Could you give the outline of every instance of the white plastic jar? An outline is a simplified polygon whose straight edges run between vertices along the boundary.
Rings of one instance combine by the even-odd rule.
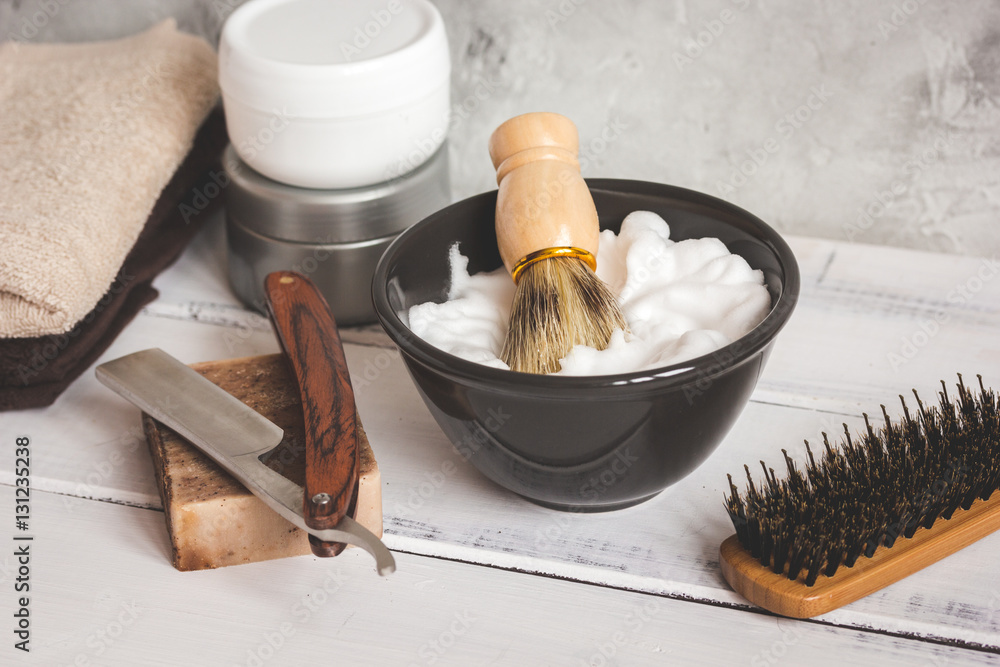
[[[428,0],[251,0],[234,11],[224,25],[219,46],[219,75],[229,137],[239,156],[255,170],[276,181],[299,187],[331,189],[367,186],[404,175],[429,159],[446,138],[449,119],[450,59],[443,19]]]

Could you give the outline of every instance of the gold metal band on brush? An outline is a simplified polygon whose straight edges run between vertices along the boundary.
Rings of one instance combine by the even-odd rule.
[[[530,264],[546,259],[557,257],[576,257],[584,261],[592,270],[596,272],[596,258],[593,253],[581,248],[573,247],[553,247],[536,251],[529,254],[517,262],[515,266],[511,269],[511,275],[513,280],[516,284],[522,271]]]

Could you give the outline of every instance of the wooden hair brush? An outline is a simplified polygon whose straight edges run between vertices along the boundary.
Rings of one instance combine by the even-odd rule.
[[[731,493],[725,504],[738,533],[723,542],[720,552],[723,575],[736,591],[753,603],[778,614],[798,618],[809,618],[843,606],[910,575],[1000,528],[1000,413],[996,396],[979,382],[980,394],[974,395],[959,379],[957,404],[951,402],[943,382],[939,406],[924,407],[917,395],[918,413],[912,418],[903,400],[904,418],[894,425],[882,405],[885,425],[875,431],[865,415],[867,431],[855,442],[845,424],[845,438],[836,450],[824,435],[825,451],[817,462],[806,441],[808,461],[803,475],[784,450],[787,477],[781,480],[761,461],[766,481],[758,489],[746,468],[749,486],[742,496],[729,478]]]
[[[498,193],[495,223],[499,252],[516,285],[508,331],[500,357],[514,371],[544,374],[560,370],[559,360],[578,344],[605,350],[614,330],[628,327],[615,297],[595,273],[599,234],[599,220],[591,194],[579,171],[577,129],[570,119],[555,113],[530,113],[507,120],[494,131],[489,142],[489,154],[497,171]]]

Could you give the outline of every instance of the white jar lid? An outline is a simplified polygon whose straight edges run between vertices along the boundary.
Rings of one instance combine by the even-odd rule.
[[[437,91],[450,78],[450,57],[443,21],[437,9],[427,0],[251,0],[234,11],[224,24],[219,49],[219,84],[224,94],[265,112],[280,111],[294,118],[320,118],[355,117],[407,106]]]

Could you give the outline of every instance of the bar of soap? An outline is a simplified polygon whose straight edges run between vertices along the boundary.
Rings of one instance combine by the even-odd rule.
[[[168,427],[144,413],[143,424],[155,471],[170,540],[174,567],[182,571],[208,569],[311,553],[307,535],[273,511],[203,453]],[[192,368],[282,428],[286,437],[263,461],[268,466],[299,485],[304,483],[304,426],[298,387],[284,354],[192,364]],[[359,419],[359,479],[355,519],[378,537],[382,535],[381,483],[378,467]]]

